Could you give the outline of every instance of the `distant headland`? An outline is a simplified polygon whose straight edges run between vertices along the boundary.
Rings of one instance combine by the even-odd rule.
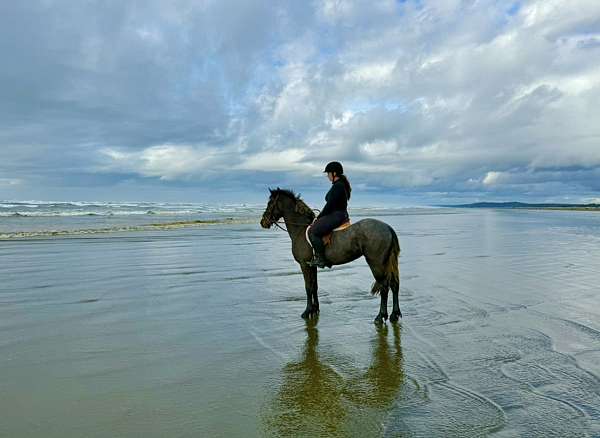
[[[453,205],[440,205],[441,207],[464,208],[492,208],[496,209],[500,208],[507,209],[534,209],[557,210],[593,211],[600,211],[600,204],[596,203],[584,204],[550,203],[533,203],[511,202],[478,202],[476,203]]]

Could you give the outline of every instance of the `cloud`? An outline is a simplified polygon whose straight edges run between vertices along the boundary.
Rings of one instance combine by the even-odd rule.
[[[194,147],[186,145],[168,145],[153,146],[140,151],[128,152],[108,148],[100,151],[107,157],[107,162],[101,170],[108,171],[118,171],[137,174],[148,177],[158,177],[163,180],[174,180],[180,178],[188,178],[212,170],[213,166],[218,165],[223,162],[223,154],[220,149],[213,147]]]
[[[600,159],[600,129],[597,103],[600,99],[600,3],[594,0],[531,0],[510,4],[489,0],[476,2],[442,1],[337,1],[295,2],[163,1],[104,3],[39,2],[7,2],[0,6],[0,51],[5,68],[0,71],[0,176],[23,181],[22,186],[52,181],[70,185],[84,174],[107,176],[99,179],[109,193],[111,182],[155,179],[167,185],[178,182],[216,188],[224,182],[241,190],[276,179],[300,185],[299,190],[312,186],[327,160],[342,160],[355,186],[413,193],[415,197],[455,196],[574,197],[596,197]]]
[[[270,151],[261,152],[245,157],[241,163],[234,167],[238,169],[262,171],[301,171],[302,168],[315,171],[316,167],[312,166],[308,163],[301,163],[306,154],[304,150],[300,149],[286,149],[285,151],[269,152]]]
[[[503,173],[499,172],[489,171],[486,175],[482,181],[484,185],[488,185],[489,186],[497,184],[498,182],[502,180]]]

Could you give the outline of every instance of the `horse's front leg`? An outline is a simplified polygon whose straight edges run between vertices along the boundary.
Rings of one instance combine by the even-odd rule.
[[[302,318],[307,319],[317,315],[319,312],[319,304],[317,294],[317,268],[309,266],[303,263],[302,262],[301,267],[304,278],[307,301],[307,305],[305,311],[301,314]]]
[[[312,273],[311,277],[312,281],[311,285],[312,293],[312,299],[313,311],[316,315],[320,312],[318,296],[317,270],[317,267],[311,267]]]

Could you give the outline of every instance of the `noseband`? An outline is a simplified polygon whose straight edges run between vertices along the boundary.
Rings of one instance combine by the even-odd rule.
[[[271,223],[272,224],[277,222],[272,217],[273,215],[273,210],[278,200],[279,194],[279,192],[274,199],[270,202],[266,210],[262,216],[266,216]]]

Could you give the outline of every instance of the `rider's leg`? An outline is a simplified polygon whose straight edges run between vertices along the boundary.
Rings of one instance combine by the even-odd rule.
[[[322,237],[331,231],[331,218],[329,214],[316,220],[310,227],[308,235],[314,250],[315,256],[309,265],[316,266],[323,268],[328,264],[325,255],[325,246]]]
[[[337,211],[320,218],[312,224],[308,234],[314,250],[315,252],[315,257],[310,264],[314,266],[323,267],[327,266],[331,267],[331,263],[325,258],[325,246],[322,240],[322,237],[329,233],[344,222],[347,218],[346,213],[339,211]]]
[[[313,260],[308,264],[312,266],[317,266],[323,269],[328,263],[326,259],[324,254],[325,250],[325,246],[321,236],[317,236],[309,232],[309,236],[314,252],[314,256]]]

